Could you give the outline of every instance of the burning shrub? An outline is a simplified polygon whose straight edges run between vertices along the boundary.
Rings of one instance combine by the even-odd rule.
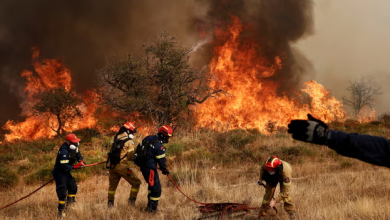
[[[147,116],[152,121],[156,124],[176,123],[188,117],[189,110],[188,106],[202,103],[214,94],[222,92],[222,90],[217,89],[213,89],[209,86],[212,76],[210,72],[202,69],[198,71],[192,68],[189,63],[189,53],[192,49],[185,48],[173,37],[164,31],[160,36],[153,44],[147,45],[144,49],[144,57],[128,55],[123,59],[120,60],[110,59],[105,68],[98,70],[102,77],[102,84],[104,89],[100,90],[104,105],[107,105],[114,109],[128,114],[128,112],[137,112],[143,116]]]
[[[72,122],[73,119],[77,117],[81,117],[81,112],[78,106],[82,103],[82,101],[75,92],[69,91],[64,87],[61,87],[50,90],[44,91],[40,93],[36,94],[36,99],[39,100],[32,108],[38,113],[36,114],[47,115],[47,118],[49,127],[59,135],[64,132],[64,127],[66,122]],[[51,121],[51,115],[54,115],[56,119],[56,123]]]

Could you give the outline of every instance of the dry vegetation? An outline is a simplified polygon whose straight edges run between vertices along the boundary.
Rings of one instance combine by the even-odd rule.
[[[293,198],[297,207],[297,219],[390,219],[390,210],[387,206],[390,202],[390,171],[386,168],[381,168],[338,155],[324,146],[314,146],[292,140],[287,134],[282,133],[266,136],[252,130],[236,130],[223,133],[208,131],[198,131],[177,136],[168,146],[169,164],[172,176],[189,196],[201,202],[232,202],[243,203],[259,207],[265,190],[257,185],[260,163],[272,154],[293,164]],[[129,190],[128,184],[122,180],[118,188],[116,198],[116,207],[110,210],[106,208],[107,201],[108,175],[104,169],[94,168],[93,172],[82,171],[76,175],[78,179],[85,181],[79,181],[79,192],[76,198],[77,202],[68,212],[69,219],[197,219],[202,216],[197,212],[197,204],[190,202],[176,190],[165,176],[160,176],[163,183],[163,192],[159,207],[160,211],[155,215],[141,213],[146,204],[147,185],[143,182],[135,208],[127,206],[127,201]],[[38,174],[47,164],[38,162],[49,155],[55,156],[55,150],[42,153],[37,152],[35,162],[22,162],[31,155],[15,158],[6,162],[8,170],[18,172],[22,177],[17,184],[4,188],[0,193],[0,206],[10,203],[29,193],[41,185],[48,176]],[[54,219],[56,215],[57,200],[54,184],[50,184],[32,196],[10,207],[0,211],[0,219]],[[83,150],[86,161],[91,163],[103,160],[105,150],[101,147],[106,141],[104,137],[99,136],[88,140]],[[356,130],[366,133],[385,136],[389,133],[389,129],[379,124],[372,123],[357,126],[351,122],[343,124],[337,123],[330,125],[339,129],[351,130],[351,126]],[[279,215],[269,219],[288,219],[282,205],[278,203]],[[20,172],[20,167],[30,163],[35,163],[38,168]],[[254,211],[243,219],[254,219],[256,213]],[[35,181],[30,180],[28,175],[35,175]],[[54,160],[48,160],[48,164],[52,164]],[[7,155],[2,150],[2,156]],[[140,171],[136,173],[141,177]]]

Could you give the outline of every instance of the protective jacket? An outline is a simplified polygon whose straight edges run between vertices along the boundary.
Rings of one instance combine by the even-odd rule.
[[[291,194],[291,186],[292,168],[290,164],[282,160],[280,160],[282,163],[278,168],[277,172],[273,176],[264,170],[264,165],[267,161],[262,165],[260,171],[260,180],[264,180],[267,183],[265,187],[266,189],[265,196],[264,194],[262,205],[260,209],[259,216],[265,216],[267,207],[274,195],[275,190],[278,183],[280,184],[280,190],[279,197],[277,201],[284,201],[284,208],[287,213],[291,214],[295,212],[295,207],[292,201]]]
[[[157,165],[158,163],[160,169],[162,170],[166,170],[167,166],[166,165],[166,157],[165,153],[166,149],[162,144],[163,143],[157,135],[150,135],[152,136],[148,136],[143,140],[145,140],[151,143],[151,146],[147,144],[147,156],[146,163],[141,167],[152,169],[157,169]]]
[[[327,145],[332,149],[336,151],[340,154],[345,156],[354,158],[373,164],[381,166],[390,167],[390,141],[384,138],[375,136],[366,135],[362,135],[354,133],[347,133],[339,131],[331,130],[328,134],[328,138]]]
[[[121,158],[123,158],[118,165],[120,165],[127,164],[125,165],[129,168],[133,168],[134,166],[133,162],[132,162],[134,155],[134,145],[135,147],[133,140],[129,140],[127,141],[126,141],[121,150],[120,157]],[[128,138],[128,135],[125,131],[117,136],[117,139],[122,140]],[[107,165],[110,166],[110,164]]]
[[[135,166],[132,162],[134,155],[134,143],[131,139],[125,142],[125,143],[122,149],[121,148],[120,158],[124,158],[116,165],[114,169],[109,169],[109,179],[108,200],[114,200],[116,191],[121,178],[124,178],[131,186],[130,194],[128,199],[133,199],[135,200],[139,191],[140,186],[141,182],[134,172],[131,171],[128,175],[128,168],[131,168]],[[129,137],[125,131],[117,136],[117,139],[123,140]]]
[[[73,164],[82,160],[83,160],[83,158],[80,153],[78,149],[76,150],[70,150],[69,145],[65,142],[60,148],[57,155],[55,164],[53,172],[70,172],[73,168]]]

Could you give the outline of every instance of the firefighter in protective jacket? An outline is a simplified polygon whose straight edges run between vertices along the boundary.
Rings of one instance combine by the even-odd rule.
[[[165,143],[168,143],[169,139],[173,134],[173,128],[167,125],[162,125],[158,130],[157,135],[148,136],[144,139],[142,143],[149,143],[146,148],[146,158],[144,162],[140,165],[140,169],[146,182],[148,183],[148,203],[146,209],[147,212],[154,213],[157,209],[158,203],[160,199],[161,193],[161,185],[158,174],[157,169],[157,163],[162,171],[162,174],[167,175],[169,174],[166,164],[166,160],[165,153],[166,148],[162,145]]]
[[[279,182],[280,185],[280,191],[279,196],[276,200],[276,202],[284,201],[284,208],[289,215],[291,219],[295,219],[295,208],[291,196],[291,190],[290,192],[291,185],[292,169],[290,164],[286,162],[281,160],[274,156],[271,156],[263,165],[260,170],[260,178],[258,184],[263,186],[263,181],[267,182],[265,186],[266,191],[262,201],[262,205],[260,209],[259,216],[265,216],[270,203],[274,195],[275,190]]]
[[[132,161],[134,154],[134,144],[133,140],[134,136],[133,134],[136,133],[136,128],[133,122],[127,122],[122,126],[117,134],[114,139],[114,141],[123,141],[122,146],[120,150],[120,154],[118,154],[119,159],[119,164],[113,164],[113,160],[110,160],[108,165],[109,169],[109,178],[108,201],[108,207],[114,206],[114,201],[116,189],[122,177],[131,185],[131,187],[128,203],[130,205],[135,205],[136,200],[139,190],[141,182],[140,180],[132,170],[134,166]]]
[[[75,134],[69,134],[65,136],[65,141],[59,150],[57,156],[54,168],[52,172],[56,185],[56,192],[59,200],[58,209],[58,217],[65,217],[65,207],[66,207],[75,202],[75,196],[77,192],[77,187],[76,182],[74,178],[70,172],[73,169],[80,169],[85,168],[85,164],[79,150],[78,149],[79,143],[81,139],[77,138]],[[74,166],[73,164],[77,162]]]

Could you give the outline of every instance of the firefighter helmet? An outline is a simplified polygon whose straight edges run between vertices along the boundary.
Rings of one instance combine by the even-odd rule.
[[[173,134],[173,128],[168,125],[165,125],[161,126],[158,130],[158,132],[166,136],[171,137]]]
[[[81,141],[81,139],[77,138],[76,135],[71,133],[72,134],[68,134],[65,136],[65,140],[73,143],[77,143]]]
[[[133,122],[127,122],[122,126],[129,130],[133,133],[136,133],[136,128]]]
[[[276,171],[278,167],[282,164],[280,160],[275,156],[271,156],[266,162],[264,165],[264,170],[269,171],[267,172],[272,172]]]

